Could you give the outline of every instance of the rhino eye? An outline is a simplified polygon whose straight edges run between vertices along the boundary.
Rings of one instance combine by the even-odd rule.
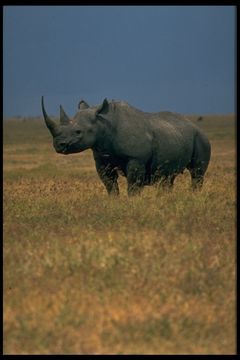
[[[81,134],[81,130],[76,130],[76,134]]]

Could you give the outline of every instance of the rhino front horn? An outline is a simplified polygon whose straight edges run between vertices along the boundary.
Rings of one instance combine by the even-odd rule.
[[[55,136],[56,135],[58,131],[57,132],[58,127],[56,123],[47,115],[44,105],[44,100],[43,95],[41,99],[42,111],[44,116],[45,122],[48,128],[52,135],[53,136]]]

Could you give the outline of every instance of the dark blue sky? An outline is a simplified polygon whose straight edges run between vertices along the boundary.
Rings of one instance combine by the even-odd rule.
[[[50,115],[58,114],[60,102],[71,117],[76,111],[78,101],[82,98],[91,104],[101,103],[104,98],[124,100],[144,111],[154,111],[169,110],[188,114],[225,113],[232,113],[235,109],[235,7],[230,6],[41,6],[4,6],[3,56],[4,64],[4,116],[20,115],[24,116],[41,114],[40,103],[41,94],[45,96],[46,107]]]

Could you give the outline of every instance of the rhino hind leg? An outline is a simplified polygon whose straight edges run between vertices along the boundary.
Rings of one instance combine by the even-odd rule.
[[[192,189],[195,190],[201,189],[203,184],[204,178],[204,173],[203,173],[197,169],[191,169],[188,171],[190,171],[192,182]]]
[[[195,139],[194,148],[192,159],[188,167],[187,167],[191,175],[192,183],[192,190],[201,189],[203,184],[205,172],[206,172],[209,162],[211,153],[211,149],[210,144],[207,139],[203,136],[198,135]]]

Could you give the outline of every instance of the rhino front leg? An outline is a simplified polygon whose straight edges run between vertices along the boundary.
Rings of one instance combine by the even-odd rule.
[[[109,195],[119,195],[119,189],[117,181],[118,177],[117,171],[109,164],[106,165],[102,164],[96,163],[96,168],[99,176],[105,186],[107,191]]]
[[[128,163],[126,171],[127,173],[128,193],[129,196],[135,195],[140,193],[143,188],[144,184],[145,172],[146,172],[145,165],[136,160],[130,160]]]

